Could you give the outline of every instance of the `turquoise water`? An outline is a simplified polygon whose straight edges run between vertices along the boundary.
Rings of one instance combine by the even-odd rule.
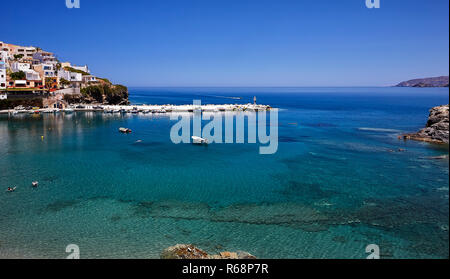
[[[169,135],[170,129],[175,122],[165,115],[119,115],[88,113],[0,116],[0,187],[17,186],[15,193],[0,192],[0,257],[65,258],[65,246],[73,243],[79,245],[82,258],[157,258],[164,248],[180,243],[192,243],[209,252],[245,250],[260,258],[366,258],[365,247],[373,243],[379,245],[383,258],[448,258],[449,247],[448,234],[449,210],[448,203],[449,169],[448,160],[437,160],[430,157],[448,154],[448,147],[396,139],[399,133],[416,131],[426,124],[429,107],[448,103],[448,88],[170,88],[130,88],[130,98],[133,103],[164,104],[187,104],[198,98],[204,103],[249,103],[255,94],[259,102],[279,108],[279,148],[275,155],[259,155],[257,144],[212,144],[207,147],[171,143]],[[130,127],[134,132],[126,135],[117,133],[118,127]],[[37,189],[32,189],[30,185],[35,179],[41,183]]]

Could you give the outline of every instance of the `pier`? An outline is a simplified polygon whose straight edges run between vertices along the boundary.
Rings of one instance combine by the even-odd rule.
[[[217,104],[195,105],[191,104],[187,105],[173,105],[169,104],[165,105],[112,105],[90,104],[77,104],[65,109],[51,108],[43,108],[35,109],[37,108],[25,109],[26,108],[16,109],[0,110],[0,114],[12,114],[10,115],[21,113],[45,113],[68,112],[99,112],[116,113],[120,112],[125,113],[155,113],[178,112],[214,112],[237,111],[267,111],[271,109],[270,105],[252,104],[223,104],[219,105]]]

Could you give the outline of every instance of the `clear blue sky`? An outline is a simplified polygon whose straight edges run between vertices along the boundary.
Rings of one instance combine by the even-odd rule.
[[[4,22],[0,31],[0,41],[23,45],[34,45],[56,53],[59,59],[77,64],[88,64],[94,74],[128,86],[382,86],[417,77],[448,75],[449,67],[449,0],[381,0],[381,9],[366,9],[365,0],[123,0],[81,0],[81,9],[66,9],[65,0],[24,0],[18,1],[2,1],[2,11]]]

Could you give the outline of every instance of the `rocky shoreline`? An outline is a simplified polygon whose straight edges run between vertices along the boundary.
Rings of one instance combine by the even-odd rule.
[[[220,253],[216,255],[210,255],[206,252],[198,248],[191,244],[179,244],[167,248],[161,253],[160,258],[163,259],[256,259],[256,257],[252,255],[247,252],[242,251],[232,252],[225,251]]]
[[[441,144],[449,144],[449,104],[441,106],[433,107],[430,111],[426,127],[422,129],[416,133],[411,133],[402,135],[401,138],[408,140],[413,140]]]

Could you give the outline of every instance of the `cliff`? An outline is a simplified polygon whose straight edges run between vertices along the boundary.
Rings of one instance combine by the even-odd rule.
[[[81,89],[81,94],[70,94],[64,95],[64,100],[70,103],[96,103],[114,105],[125,105],[129,104],[128,97],[129,96],[127,87],[120,85],[114,85],[105,83],[100,85],[90,86]]]
[[[430,110],[430,112],[427,123],[425,128],[416,133],[402,135],[404,139],[408,139],[428,142],[437,143],[444,143],[449,144],[449,105],[444,105],[442,106],[435,107]]]
[[[187,244],[179,244],[166,248],[161,254],[161,259],[257,259],[254,256],[246,252],[241,251],[233,252],[221,252],[216,255],[210,255],[204,251],[190,244],[186,245]]]
[[[418,79],[414,79],[407,81],[402,82],[396,85],[396,87],[448,87],[449,85],[449,76],[441,76],[439,77],[435,77]]]

